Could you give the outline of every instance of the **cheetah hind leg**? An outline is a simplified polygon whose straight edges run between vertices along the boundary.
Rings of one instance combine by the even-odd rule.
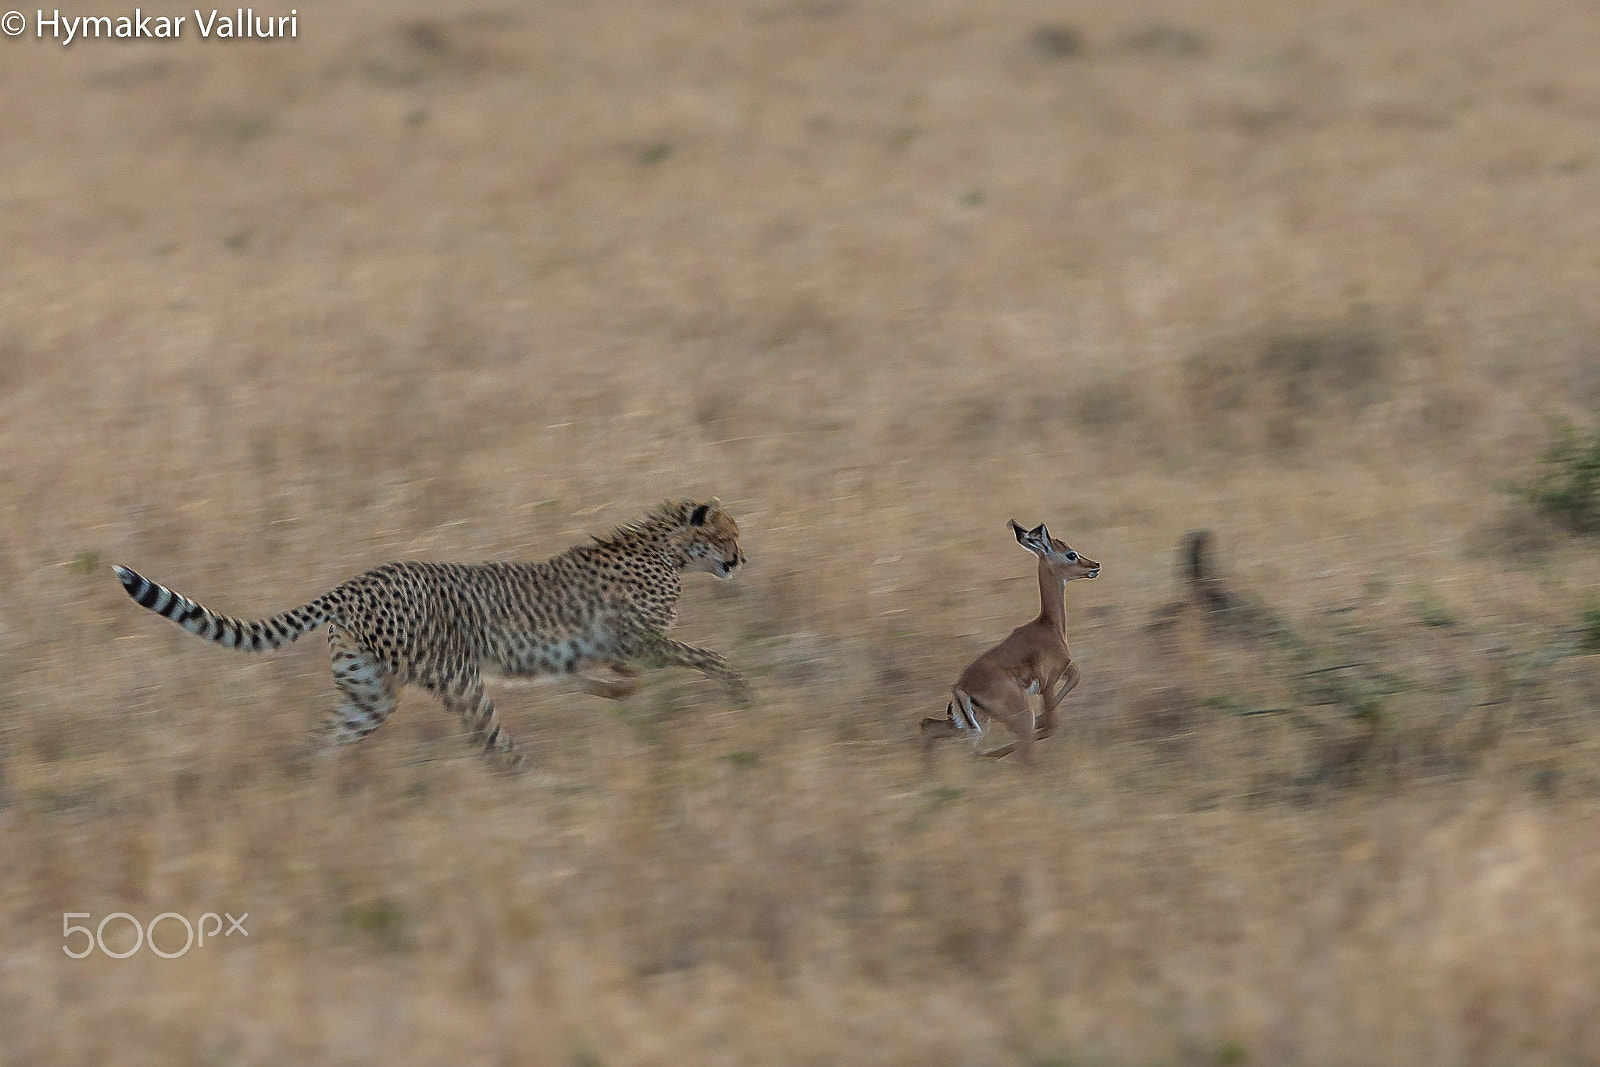
[[[581,679],[580,685],[586,693],[608,699],[623,699],[638,691],[642,684],[638,679],[640,672],[630,665],[619,661],[606,664],[618,678],[614,680],[605,680],[588,677]]]
[[[492,766],[514,772],[526,770],[525,757],[509,734],[500,727],[496,711],[477,670],[446,683],[440,682],[424,683],[448,709],[461,719],[475,745],[479,746]]]
[[[323,751],[359,742],[387,721],[397,704],[399,688],[394,673],[371,652],[340,627],[331,624],[328,631],[332,669],[336,685],[344,699],[341,705],[327,714],[312,737],[312,750]]]

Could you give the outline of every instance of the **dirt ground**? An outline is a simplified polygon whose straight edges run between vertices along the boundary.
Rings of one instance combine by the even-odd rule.
[[[265,42],[0,39],[0,1062],[153,1064],[1577,1064],[1600,1062],[1600,656],[1583,654],[1575,627],[1600,596],[1600,550],[1536,516],[1512,489],[1535,472],[1551,416],[1583,419],[1600,407],[1600,10],[1545,0],[1515,4],[704,0],[392,5],[371,0],[297,8],[298,38]],[[507,725],[532,753],[533,772],[513,780],[487,772],[442,710],[414,691],[370,740],[308,769],[293,756],[333,694],[321,635],[251,658],[201,643],[125,598],[108,567],[116,561],[243,617],[300,604],[365,567],[392,559],[537,559],[640,514],[663,497],[718,495],[743,527],[748,573],[688,581],[681,636],[721,650],[752,677],[756,705],[747,712],[705,680],[663,673],[641,695],[607,703],[560,682],[496,692]],[[1069,636],[1084,678],[1033,768],[972,760],[957,743],[925,765],[916,723],[939,712],[962,665],[1038,610],[1030,560],[1005,521],[1041,522],[1105,566],[1066,590]],[[248,914],[246,933],[120,959],[62,931],[124,914]],[[1217,564],[1239,609],[1207,617],[1174,575],[1179,540],[1214,530]],[[105,950],[134,945],[128,919],[101,930]]]

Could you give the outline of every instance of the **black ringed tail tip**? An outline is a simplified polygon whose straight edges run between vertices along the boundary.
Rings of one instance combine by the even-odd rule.
[[[176,623],[194,635],[223,646],[253,652],[283,647],[328,621],[328,600],[325,595],[305,605],[262,620],[246,621],[213,612],[180,593],[151,581],[129,568],[114,564],[112,569],[128,594],[139,605]]]
[[[114,564],[113,569],[129,596],[143,607],[153,609],[161,595],[161,588],[129,568]]]

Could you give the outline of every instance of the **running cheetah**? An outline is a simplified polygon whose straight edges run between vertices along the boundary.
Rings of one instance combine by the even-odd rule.
[[[323,748],[360,741],[390,718],[402,687],[415,681],[458,715],[487,757],[518,770],[525,759],[498,721],[479,669],[484,666],[513,677],[572,672],[591,664],[614,670],[618,681],[584,680],[588,692],[615,699],[633,692],[639,667],[686,666],[725,683],[740,706],[748,706],[748,690],[742,677],[717,653],[667,638],[676,617],[683,571],[703,570],[727,579],[744,561],[736,521],[714,500],[666,502],[640,520],[539,563],[388,563],[351,579],[306,604],[260,621],[244,621],[217,613],[120,565],[112,568],[133,600],[201,637],[231,648],[254,651],[280,648],[327,623],[334,679],[345,702],[327,717],[317,739]]]

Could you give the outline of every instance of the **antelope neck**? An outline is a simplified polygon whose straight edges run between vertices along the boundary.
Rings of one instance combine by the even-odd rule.
[[[1041,604],[1040,618],[1048,624],[1054,632],[1065,637],[1064,612],[1064,581],[1053,574],[1046,560],[1041,556],[1038,568],[1038,576]]]

